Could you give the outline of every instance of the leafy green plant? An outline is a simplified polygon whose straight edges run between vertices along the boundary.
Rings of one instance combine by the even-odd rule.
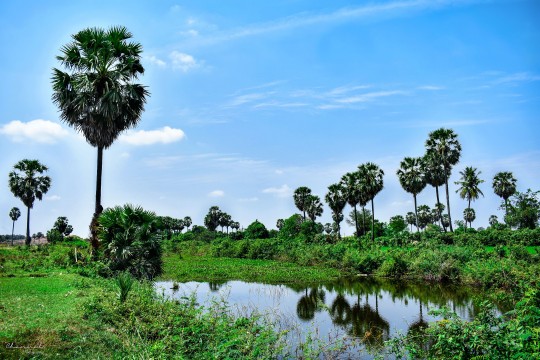
[[[121,303],[125,302],[134,282],[134,279],[129,272],[120,272],[116,277],[115,282],[119,289],[119,291],[118,296]]]

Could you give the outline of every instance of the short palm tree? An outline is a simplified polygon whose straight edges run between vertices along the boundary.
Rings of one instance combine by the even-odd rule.
[[[408,225],[409,224],[411,226],[411,230],[412,232],[412,227],[413,225],[418,226],[417,223],[416,218],[417,220],[417,216],[416,214],[412,212],[408,212],[406,215],[405,219]]]
[[[102,211],[101,200],[101,189],[103,150],[111,146],[118,136],[124,131],[137,125],[141,117],[148,92],[145,87],[135,82],[144,69],[140,62],[142,47],[139,43],[129,41],[133,35],[124,27],[112,27],[107,30],[99,28],[87,28],[72,36],[73,41],[63,46],[57,58],[67,70],[67,72],[54,68],[52,78],[53,95],[52,100],[60,109],[62,120],[83,134],[89,144],[97,148],[97,170],[95,210],[91,226],[92,235],[91,239],[94,250],[99,245],[95,226],[97,218]]]
[[[49,169],[37,160],[24,159],[14,165],[14,171],[9,173],[9,186],[12,193],[22,201],[27,208],[27,216],[26,245],[30,245],[31,240],[30,233],[30,211],[33,207],[35,199],[42,200],[43,196],[49,189],[51,185],[51,178],[48,176],[40,176]]]
[[[303,186],[298,188],[294,191],[293,197],[295,205],[299,210],[303,212],[303,219],[305,222],[306,218],[306,212],[309,199],[309,196],[311,196],[311,191],[312,190],[307,187]]]
[[[446,194],[450,231],[453,231],[451,217],[449,194],[448,179],[449,179],[452,167],[458,163],[461,155],[461,146],[455,133],[450,129],[441,128],[430,133],[425,145],[427,152],[427,156],[432,157],[436,163],[442,164],[444,171],[444,179]]]
[[[183,220],[184,225],[188,231],[192,223],[192,219],[188,216],[185,216]]]
[[[371,231],[372,241],[374,241],[375,234],[374,229],[374,223],[375,219],[374,210],[374,199],[377,194],[382,190],[384,186],[383,181],[384,171],[377,165],[373,163],[369,162],[359,166],[359,175],[362,189],[365,193],[371,202],[372,208],[372,227]]]
[[[426,186],[426,179],[425,174],[423,169],[423,165],[422,158],[415,158],[407,157],[400,163],[400,169],[397,170],[397,175],[399,179],[401,185],[406,192],[413,194],[416,218],[418,218],[417,203],[417,196]],[[419,232],[419,228],[417,223],[417,232]]]
[[[475,220],[476,216],[474,209],[473,209],[469,207],[469,208],[464,209],[463,216],[466,225],[468,221],[470,229],[472,226],[472,222]]]
[[[12,226],[12,231],[11,244],[13,247],[14,241],[14,226],[16,221],[17,221],[21,214],[21,213],[19,209],[20,208],[14,207],[10,210],[9,215],[13,223]]]
[[[334,221],[336,230],[339,238],[340,236],[340,223],[343,219],[343,210],[346,204],[346,197],[345,190],[342,185],[338,183],[339,184],[333,184],[328,187],[328,192],[325,197],[325,201],[327,202],[329,206],[332,211],[332,217]]]
[[[308,215],[308,216],[312,222],[315,222],[317,217],[321,216],[323,212],[323,206],[321,202],[320,197],[315,195],[310,195],[308,199],[308,202],[306,211]]]
[[[482,171],[477,171],[477,169],[472,167],[467,167],[462,171],[460,171],[461,177],[459,181],[455,182],[456,185],[460,185],[460,187],[457,191],[462,199],[466,199],[468,201],[468,205],[467,209],[471,209],[471,201],[478,199],[480,195],[484,196],[482,192],[478,186],[485,181],[478,178]],[[465,227],[466,229],[466,222]]]
[[[423,160],[424,173],[427,184],[428,184],[434,187],[436,191],[436,196],[437,204],[442,205],[442,209],[439,205],[435,208],[439,211],[438,219],[442,219],[442,212],[444,209],[444,205],[440,202],[439,191],[439,186],[445,185],[445,172],[443,164],[437,160],[437,157],[432,154],[428,154],[424,155]],[[447,228],[443,226],[445,233]],[[450,173],[447,174],[450,176]]]
[[[517,180],[516,180],[511,172],[499,172],[494,176],[492,186],[495,194],[502,198],[505,202],[505,213],[508,213],[508,200],[516,191],[516,184]]]

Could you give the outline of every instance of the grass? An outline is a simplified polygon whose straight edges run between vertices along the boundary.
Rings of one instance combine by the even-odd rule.
[[[239,280],[251,282],[274,283],[291,283],[300,282],[304,283],[330,281],[345,275],[335,268],[303,266],[288,262],[282,262],[267,260],[260,260],[190,256],[181,257],[176,254],[165,254],[164,259],[164,273],[160,278],[165,279],[170,279],[181,282],[190,281],[212,281]]]

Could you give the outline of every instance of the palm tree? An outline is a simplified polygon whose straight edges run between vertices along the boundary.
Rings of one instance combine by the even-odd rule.
[[[341,179],[341,183],[345,189],[346,200],[349,205],[354,208],[354,212],[355,230],[356,230],[355,235],[359,237],[360,235],[357,216],[357,205],[361,199],[361,192],[358,172],[349,172],[344,175]]]
[[[374,211],[374,197],[384,188],[383,181],[384,171],[377,165],[373,163],[369,162],[359,166],[359,175],[363,190],[371,202],[372,208],[372,228],[371,232],[373,243],[375,238],[374,225],[375,218]]]
[[[280,229],[282,228],[284,224],[284,220],[282,219],[278,219],[276,223],[276,226],[278,230],[282,230]]]
[[[343,210],[346,204],[346,197],[345,190],[342,185],[338,183],[339,184],[333,184],[328,187],[328,192],[325,197],[325,201],[327,202],[332,211],[332,217],[334,221],[338,237],[340,237],[340,223],[343,219]]]
[[[465,223],[465,225],[468,221],[471,229],[472,226],[472,222],[475,220],[476,216],[474,209],[473,209],[469,207],[469,208],[464,209],[463,216]]]
[[[436,208],[439,212],[438,217],[440,220],[442,217],[442,212],[444,209],[444,205],[440,201],[439,192],[438,187],[445,184],[445,172],[443,164],[437,160],[437,157],[429,153],[424,155],[423,159],[424,173],[427,184],[428,184],[434,187],[436,191],[437,204],[443,205],[442,210],[440,206],[436,206]],[[444,231],[446,232],[446,227],[443,226]],[[441,225],[443,225],[442,222],[441,220]],[[450,176],[450,173],[447,174]]]
[[[401,185],[406,192],[413,194],[415,210],[415,215],[418,219],[417,204],[417,194],[421,192],[425,188],[426,184],[426,180],[425,175],[423,169],[422,158],[417,158],[405,157],[403,161],[400,164],[400,169],[397,170],[397,175],[399,179]],[[419,228],[417,223],[417,232],[419,232]]]
[[[317,217],[322,215],[323,211],[323,206],[321,202],[320,197],[315,195],[310,195],[308,198],[307,206],[306,211],[311,221],[315,222]]]
[[[405,217],[407,224],[409,224],[411,227],[411,232],[412,230],[412,226],[414,225],[418,226],[417,223],[416,218],[417,220],[417,216],[416,214],[412,212],[408,212]]]
[[[485,181],[478,178],[482,171],[477,171],[477,169],[472,167],[467,167],[462,171],[460,171],[461,179],[454,184],[461,186],[457,191],[462,199],[466,199],[468,202],[468,207],[466,208],[471,208],[471,200],[475,200],[479,198],[479,195],[483,195],[482,191],[480,190],[479,185]],[[466,222],[465,227],[466,229]]]
[[[183,220],[184,225],[186,228],[188,232],[190,225],[191,227],[192,221],[192,220],[189,216],[185,216]]]
[[[449,197],[448,179],[449,179],[452,167],[453,166],[458,163],[461,155],[461,146],[454,131],[450,129],[441,128],[430,133],[425,145],[427,150],[427,155],[434,158],[437,163],[442,164],[444,171],[444,179],[446,194],[450,231],[453,231],[451,219],[451,215]]]
[[[499,172],[494,176],[492,186],[495,194],[502,198],[505,202],[505,213],[508,213],[508,200],[516,191],[516,184],[517,180],[516,180],[511,172]]]
[[[11,245],[13,246],[14,232],[14,226],[16,221],[17,221],[21,214],[21,213],[19,209],[20,208],[14,207],[10,210],[9,215],[10,217],[13,222],[12,229]]]
[[[144,69],[140,62],[142,47],[139,43],[127,41],[133,36],[125,27],[112,27],[107,30],[99,28],[87,28],[72,36],[73,41],[63,46],[57,59],[66,68],[68,73],[54,68],[52,78],[53,95],[52,100],[60,109],[62,120],[83,134],[89,144],[97,148],[97,164],[95,210],[91,225],[92,245],[94,249],[98,247],[96,220],[103,209],[101,202],[101,189],[103,150],[111,146],[120,133],[137,125],[141,117],[148,92],[145,86],[135,83],[139,75],[144,73]]]
[[[14,165],[14,171],[9,173],[9,186],[12,193],[22,201],[27,208],[27,216],[26,245],[30,245],[31,240],[30,235],[30,209],[32,209],[35,199],[42,200],[43,196],[49,189],[51,185],[51,178],[48,176],[38,176],[49,170],[46,166],[41,164],[38,160],[23,159]]]
[[[303,212],[303,220],[305,221],[306,217],[306,213],[308,201],[311,194],[311,189],[307,188],[309,187],[298,187],[294,192],[294,193],[293,197],[295,205],[299,210]]]

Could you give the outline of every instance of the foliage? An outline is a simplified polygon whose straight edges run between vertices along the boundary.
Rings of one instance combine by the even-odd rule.
[[[151,279],[161,274],[162,268],[162,260],[161,237],[158,232],[158,223],[156,215],[152,212],[128,204],[107,209],[99,216],[99,230],[98,235],[103,247],[103,259],[111,271],[116,272],[127,271],[137,278],[144,278]]]
[[[246,229],[244,233],[244,236],[248,239],[264,239],[268,238],[269,234],[267,229],[266,229],[265,225],[257,220],[254,221],[254,222],[249,225]]]
[[[506,223],[515,228],[522,229],[528,228],[529,229],[534,229],[538,227],[540,218],[540,201],[538,195],[540,191],[536,191],[534,192],[529,189],[525,193],[517,192],[509,198],[508,205],[507,214],[505,218]]]
[[[204,224],[210,232],[211,231],[215,231],[216,229],[219,225],[222,214],[222,212],[219,208],[218,206],[211,206],[207,214],[204,219]]]
[[[121,272],[116,276],[115,281],[115,282],[118,287],[119,291],[118,296],[120,303],[124,303],[125,302],[134,282],[134,279],[129,272]]]
[[[311,191],[312,190],[307,187],[303,186],[298,188],[294,191],[293,197],[295,205],[302,213],[303,211],[303,219],[305,222],[306,218],[306,214],[309,198],[311,195]]]

